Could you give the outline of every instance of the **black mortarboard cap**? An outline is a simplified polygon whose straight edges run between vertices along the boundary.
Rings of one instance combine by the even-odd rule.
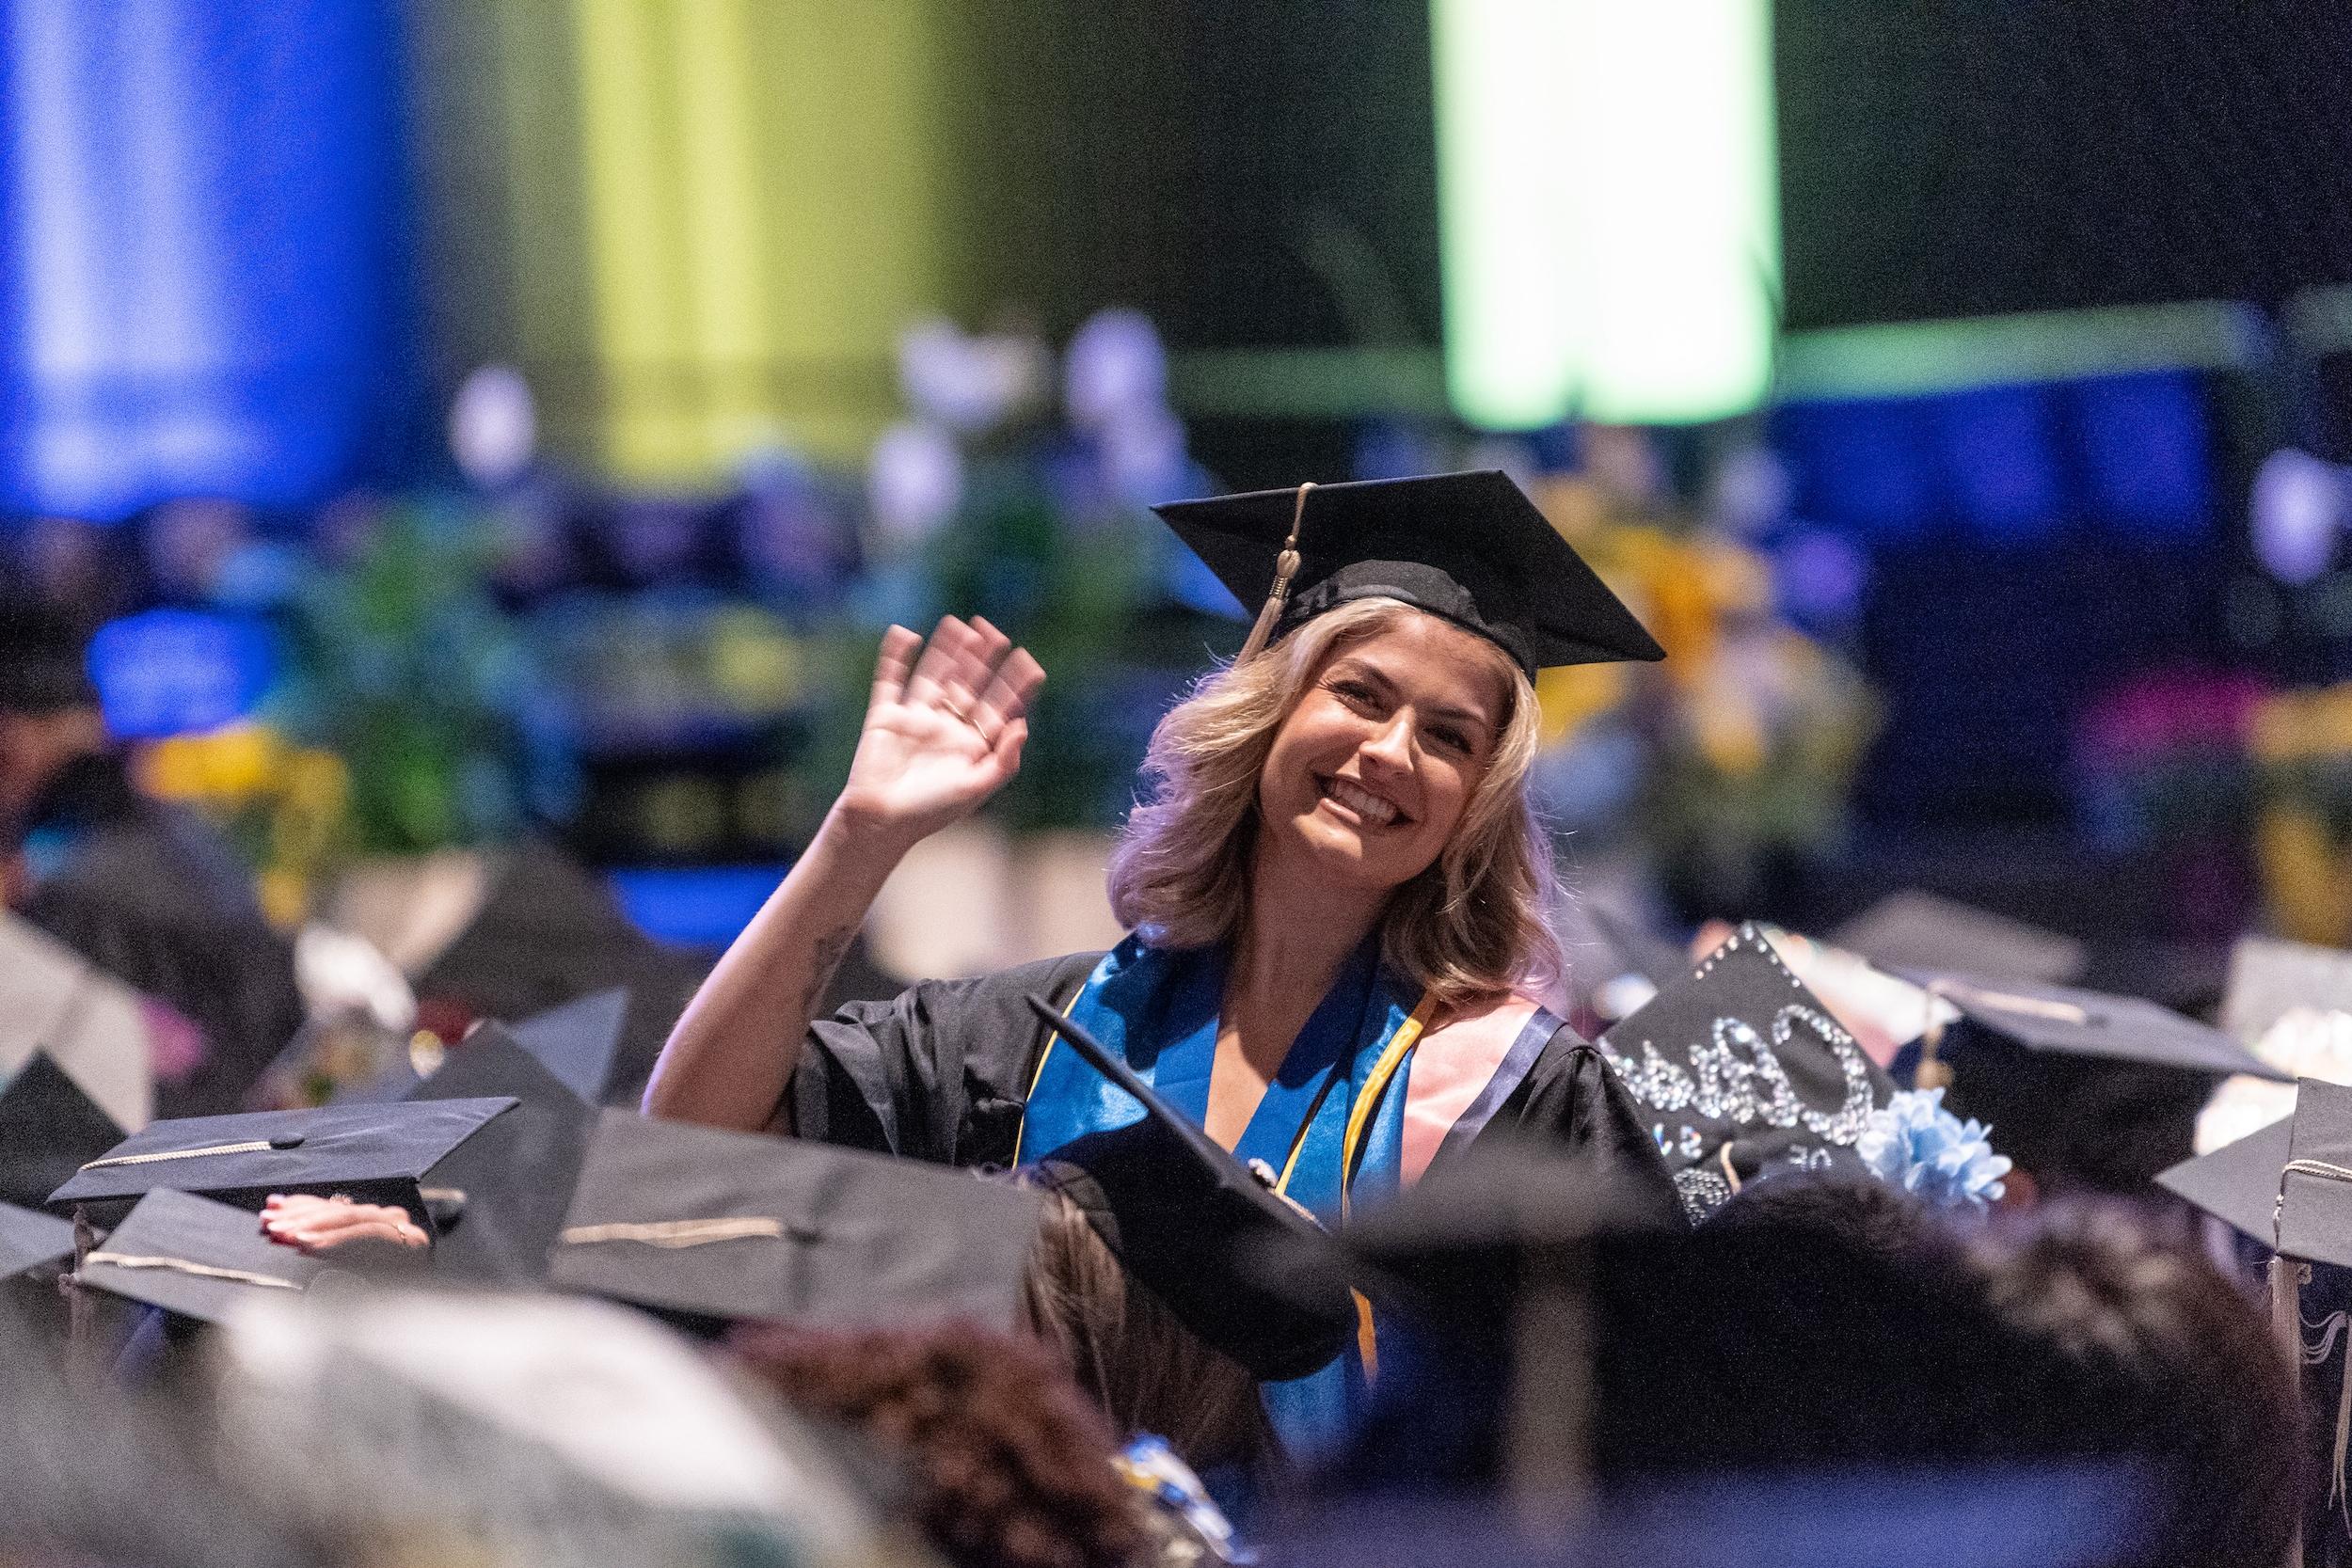
[[[125,1132],[44,1051],[36,1051],[0,1091],[0,1202],[39,1206],[87,1161],[97,1158],[122,1141]]]
[[[1358,1320],[1344,1277],[1284,1279],[1279,1289],[1265,1278],[1269,1259],[1338,1256],[1330,1238],[1312,1220],[1273,1193],[1237,1159],[1168,1104],[1122,1060],[1034,993],[1025,1001],[1067,1045],[1139,1106],[1138,1119],[1122,1127],[1086,1134],[1047,1153],[1037,1164],[1041,1179],[1074,1202],[1135,1278],[1160,1299],[1194,1334],[1263,1379],[1291,1379],[1315,1371],[1342,1351]]]
[[[576,999],[510,1025],[513,1041],[534,1057],[580,1100],[592,1105],[599,1102],[613,1069],[631,998],[626,988],[613,988]]]
[[[2307,1078],[2298,1083],[2295,1114],[2220,1149],[2169,1170],[2157,1179],[2163,1186],[2282,1257],[2352,1268],[2352,1088]]]
[[[72,1224],[38,1211],[0,1201],[0,1279],[9,1278],[71,1256],[74,1247],[74,1229]]]
[[[788,1319],[838,1326],[967,1318],[1003,1330],[1015,1324],[1026,1259],[1038,1230],[1039,1195],[963,1171],[801,1140],[719,1131],[608,1110],[598,1116],[551,1260],[548,1282],[557,1287],[701,1318]]]
[[[2289,1075],[2264,1063],[2223,1032],[2145,1000],[2035,982],[1909,969],[1900,974],[1949,1003],[1963,1017],[1958,1034],[1947,1028],[1938,1051],[1957,1062],[1968,1048],[1970,1030],[1980,1030],[2033,1052],[2214,1075],[2243,1073],[2283,1082]]]
[[[1748,1180],[1793,1170],[1861,1169],[1852,1150],[1870,1110],[1892,1096],[1893,1085],[1832,1013],[1789,971],[1760,928],[1748,923],[1646,1005],[1604,1033],[1598,1043],[1651,1128],[1692,1219],[1703,1219]]]
[[[1498,642],[1530,674],[1550,666],[1663,657],[1663,650],[1513,481],[1501,471],[1489,470],[1311,486],[1268,490],[1160,505],[1154,510],[1247,608],[1266,601],[1295,523],[1297,563],[1273,637],[1343,603],[1374,596],[1399,599]]]
[[[416,1102],[512,1096],[517,1104],[461,1144],[435,1167],[425,1196],[443,1232],[435,1248],[435,1270],[454,1278],[525,1284],[542,1281],[580,1170],[596,1111],[502,1025],[485,1022],[449,1051],[438,1069],[405,1096]]]
[[[360,1200],[402,1205],[424,1223],[431,1223],[418,1188],[439,1163],[483,1126],[516,1103],[510,1097],[415,1103],[347,1105],[159,1121],[89,1162],[48,1197],[52,1208],[77,1203],[111,1208],[160,1189],[201,1193],[231,1205],[257,1210],[271,1193],[336,1192]]]
[[[2251,1048],[2288,1012],[2303,1007],[2320,1013],[2352,1013],[2352,952],[2272,938],[2247,935],[2232,950],[2219,1022],[2223,1031]]]
[[[2296,1108],[2291,1119],[2289,1157],[2280,1182],[2277,1250],[2286,1257],[2352,1268],[2352,1087],[2308,1079],[2298,1084]]]
[[[1836,928],[1826,940],[1891,972],[1914,968],[2011,975],[2041,982],[2066,983],[2082,977],[2087,958],[2085,945],[2072,938],[1923,891],[1908,890],[1888,895]]]
[[[183,1192],[160,1188],[144,1195],[101,1245],[83,1258],[76,1276],[80,1284],[205,1322],[219,1322],[241,1304],[262,1295],[299,1293],[330,1264],[264,1236],[252,1212]]]
[[[2268,1249],[2274,1245],[2280,1179],[2290,1156],[2294,1117],[2286,1117],[2221,1148],[2176,1164],[2156,1176],[2157,1184]]]
[[[501,855],[481,910],[453,942],[429,963],[414,986],[420,1000],[452,999],[481,1019],[527,1019],[618,986],[627,988],[626,1018],[601,1098],[612,1104],[634,1103],[679,1011],[708,971],[707,958],[657,942],[629,922],[610,887],[554,847],[532,841]]]

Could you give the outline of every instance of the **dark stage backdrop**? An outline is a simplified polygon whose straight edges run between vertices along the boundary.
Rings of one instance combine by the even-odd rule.
[[[2333,0],[1779,0],[1776,31],[1788,314],[1790,328],[2200,298],[2274,302],[2311,287],[2352,282],[2352,126],[2344,90],[2352,76],[2352,8]]]

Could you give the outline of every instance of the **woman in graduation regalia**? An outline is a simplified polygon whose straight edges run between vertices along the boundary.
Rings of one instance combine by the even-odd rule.
[[[778,1132],[969,1166],[1013,1166],[1133,1118],[1136,1111],[1024,1006],[1025,992],[1048,996],[1223,1145],[1328,1225],[1449,1159],[1489,1128],[1540,1132],[1599,1164],[1673,1224],[1679,1206],[1636,1109],[1592,1047],[1522,992],[1558,961],[1544,915],[1553,886],[1548,841],[1525,794],[1539,725],[1532,678],[1545,665],[1661,657],[1644,629],[1503,474],[1475,473],[1257,493],[1163,507],[1160,514],[1241,598],[1265,604],[1239,658],[1209,675],[1156,726],[1145,765],[1151,793],[1128,819],[1108,872],[1112,908],[1133,933],[1108,954],[1079,954],[964,982],[931,982],[812,1023],[815,1003],[883,880],[914,843],[969,813],[1015,773],[1042,670],[987,623],[944,619],[928,642],[896,626],[884,638],[863,734],[844,789],[807,851],[704,984],[671,1037],[645,1098],[652,1115]],[[1295,1445],[1329,1434],[1362,1378],[1359,1351],[1320,1375],[1265,1389],[1276,1428]]]

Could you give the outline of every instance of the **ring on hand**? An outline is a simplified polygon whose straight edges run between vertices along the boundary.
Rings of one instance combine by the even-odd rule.
[[[950,699],[944,696],[940,699],[940,705],[957,719],[978,732],[983,733],[980,725],[972,713]]]

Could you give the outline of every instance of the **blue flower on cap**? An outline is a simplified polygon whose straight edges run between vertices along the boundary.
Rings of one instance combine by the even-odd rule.
[[[2012,1161],[1993,1151],[1986,1128],[1972,1118],[1964,1121],[1942,1108],[1943,1088],[1900,1091],[1870,1114],[1854,1148],[1873,1175],[1937,1208],[1984,1210],[2005,1193],[2003,1179],[2011,1168]]]

